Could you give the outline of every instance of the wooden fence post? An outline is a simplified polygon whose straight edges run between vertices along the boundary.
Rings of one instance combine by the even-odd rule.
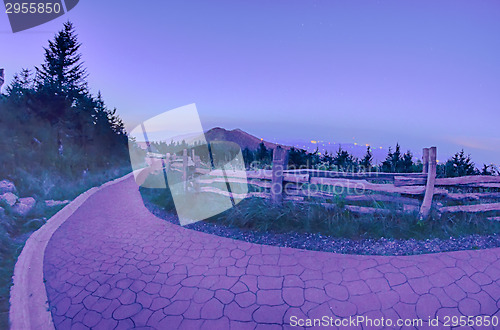
[[[187,190],[187,178],[188,160],[188,156],[187,149],[184,149],[183,152],[183,158],[182,177],[184,189],[185,193]]]
[[[201,160],[199,156],[196,155],[195,150],[193,147],[192,152],[192,160],[194,164],[195,170],[196,173],[196,169],[200,167],[200,160]]]
[[[429,165],[429,148],[424,148],[423,150],[423,154],[422,158],[423,168],[422,173],[426,174],[428,173]]]
[[[283,199],[283,182],[284,172],[282,172],[286,169],[288,162],[288,151],[278,145],[273,151],[272,174],[271,194],[271,198],[272,202],[277,203],[282,203]]]
[[[198,180],[196,178],[197,169],[201,168],[200,163],[200,157],[195,154],[195,151],[193,147],[192,152],[192,159],[194,166],[193,173],[192,171],[193,179],[194,191],[199,193],[200,187]]]
[[[434,189],[437,171],[437,148],[432,146],[429,150],[428,161],[428,168],[426,188],[424,198],[421,206],[419,215],[421,220],[426,219],[429,215],[432,206],[432,202],[434,193]]]
[[[167,153],[165,157],[165,171],[168,173],[170,169],[170,164],[171,154],[169,153]]]

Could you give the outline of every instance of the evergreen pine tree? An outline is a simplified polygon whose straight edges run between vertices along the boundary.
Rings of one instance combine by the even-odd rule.
[[[411,171],[413,165],[412,156],[411,152],[407,152],[406,154],[402,155],[401,150],[399,143],[397,143],[394,153],[390,147],[386,158],[382,164],[382,172],[401,173],[407,171]]]
[[[466,155],[463,149],[459,152],[458,152],[451,158],[446,162],[445,167],[446,176],[451,177],[456,177],[463,176],[472,175],[476,174],[475,164],[472,161],[470,155]]]
[[[354,171],[356,167],[357,159],[353,156],[346,150],[343,150],[341,146],[339,146],[339,148],[335,155],[333,159],[333,163],[341,170],[346,171]]]
[[[409,149],[403,156],[401,160],[401,165],[399,169],[399,173],[409,173],[413,172],[414,167],[413,156],[412,152]]]
[[[87,94],[86,70],[83,65],[79,51],[81,44],[78,42],[77,35],[71,22],[65,22],[62,30],[57,33],[53,41],[49,41],[49,47],[45,48],[44,61],[40,68],[36,66],[36,86],[38,90],[42,90],[52,96],[59,95],[64,97],[71,102],[83,95]]]
[[[360,162],[361,167],[362,166],[364,171],[370,171],[373,165],[372,166],[373,157],[370,146],[367,146],[366,154],[365,155]]]
[[[246,167],[249,168],[252,162],[255,160],[255,156],[253,151],[252,151],[247,147],[246,146],[242,152],[242,154],[245,164]]]
[[[15,74],[13,80],[6,90],[8,96],[13,100],[18,101],[26,97],[29,92],[33,91],[34,87],[34,81],[32,73],[30,69],[23,68],[20,72]]]
[[[306,166],[308,161],[308,155],[306,151],[302,149],[298,149],[294,147],[292,147],[289,152],[289,158],[288,156],[289,161],[289,165],[294,168],[299,168],[303,166]]]
[[[481,171],[481,175],[492,175],[494,174],[492,170],[493,169],[491,165],[489,165],[483,164],[483,167]]]
[[[388,154],[386,158],[382,163],[382,171],[385,172],[394,172],[395,170],[393,164],[394,153],[392,151],[392,147],[389,147]]]
[[[259,146],[256,153],[256,160],[260,161],[265,163],[270,162],[271,158],[270,152],[268,150],[263,141],[259,145]]]

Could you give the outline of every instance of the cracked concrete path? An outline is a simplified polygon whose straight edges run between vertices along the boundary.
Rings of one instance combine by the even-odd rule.
[[[215,236],[187,229],[157,218],[145,209],[135,181],[131,178],[99,191],[88,199],[53,235],[45,251],[44,270],[47,293],[55,327],[59,329],[128,329],[136,327],[163,329],[289,329],[292,316],[302,319],[329,316],[337,319],[361,315],[374,319],[384,317],[392,320],[437,317],[441,321],[447,316],[500,315],[500,249],[399,257],[387,256],[355,256],[259,245]]]

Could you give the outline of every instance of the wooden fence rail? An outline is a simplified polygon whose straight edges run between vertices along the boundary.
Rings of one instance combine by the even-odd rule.
[[[500,176],[469,176],[453,178],[437,178],[437,147],[424,148],[422,161],[423,167],[422,173],[413,173],[347,172],[312,169],[287,169],[288,153],[286,149],[278,147],[274,150],[271,169],[247,170],[234,170],[230,168],[212,169],[210,165],[203,163],[193,150],[190,154],[185,149],[180,157],[168,154],[164,158],[164,168],[168,171],[177,171],[181,173],[184,184],[184,189],[188,190],[187,181],[192,180],[196,181],[197,191],[226,195],[240,200],[247,196],[269,198],[275,203],[281,203],[285,200],[302,201],[317,199],[324,205],[333,205],[331,200],[339,198],[348,204],[353,203],[379,202],[384,204],[399,205],[395,208],[388,209],[355,205],[345,205],[346,209],[359,214],[384,214],[390,212],[416,212],[422,220],[428,217],[433,207],[441,213],[468,212],[474,213],[500,211],[500,203],[494,203],[500,199]],[[258,189],[247,194],[236,193],[213,186],[224,182],[229,189],[230,184],[247,184]],[[487,190],[488,191],[463,192],[449,191],[448,188],[458,189],[462,188]],[[455,203],[457,202],[472,202],[477,203],[472,205],[457,205],[443,206],[443,203]]]

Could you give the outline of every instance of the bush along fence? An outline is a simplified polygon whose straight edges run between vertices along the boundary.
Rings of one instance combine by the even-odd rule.
[[[293,201],[300,203],[316,202],[326,207],[342,207],[355,214],[374,214],[413,213],[423,220],[428,218],[433,209],[439,214],[464,212],[469,213],[484,213],[492,220],[500,220],[500,176],[479,175],[448,178],[437,178],[437,147],[423,148],[423,173],[392,173],[365,171],[352,172],[344,171],[327,171],[315,169],[288,169],[288,151],[278,146],[273,152],[272,166],[268,169],[247,170],[243,167],[238,167],[229,159],[228,165],[216,168],[211,160],[204,161],[193,151],[182,150],[181,156],[174,154],[158,155],[154,158],[162,158],[162,167],[168,172],[179,172],[185,185],[184,190],[191,193],[212,193],[229,196],[232,201],[251,197],[268,198],[274,202]],[[248,184],[248,192],[234,189],[236,184]],[[240,153],[232,158],[242,157]]]

